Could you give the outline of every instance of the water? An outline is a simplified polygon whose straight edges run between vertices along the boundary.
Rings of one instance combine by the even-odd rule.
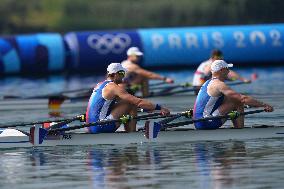
[[[21,149],[4,151],[0,152],[1,174],[0,188],[8,188],[12,186],[16,188],[104,188],[204,188],[282,188],[283,180],[283,168],[284,158],[283,140],[268,140],[248,141],[204,142],[188,143],[128,145],[124,146],[118,145],[108,145],[77,147],[68,148],[64,147],[41,148],[36,150],[28,149]]]
[[[202,142],[176,143],[157,144],[105,145],[62,147],[53,147],[33,149],[17,149],[1,150],[0,155],[0,188],[90,188],[249,188],[282,188],[284,176],[283,166],[284,160],[284,139],[266,139],[265,140]],[[263,124],[270,125],[284,126],[283,112],[284,112],[283,90],[284,72],[283,66],[278,68],[237,70],[243,75],[247,77],[254,72],[258,73],[259,79],[248,85],[234,86],[236,90],[252,95],[275,106],[275,112],[250,115],[246,120],[246,126]],[[11,78],[0,81],[0,87],[1,95],[13,94],[28,96],[57,92],[63,90],[79,88],[92,85],[103,78],[99,77],[74,77],[70,78],[56,77],[35,80],[19,78]],[[41,119],[49,119],[48,109],[23,111],[15,110],[1,112],[1,123],[11,123],[19,121],[33,121]],[[166,105],[174,112],[180,112],[193,106],[194,96],[190,95],[180,95],[171,97],[154,98],[150,100]],[[193,71],[182,71],[180,72],[163,72],[163,74],[176,78],[178,83],[191,81]],[[84,111],[85,107],[81,107],[62,110],[62,115],[66,117],[75,115]]]

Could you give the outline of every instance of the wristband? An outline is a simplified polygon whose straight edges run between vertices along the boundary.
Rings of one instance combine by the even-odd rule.
[[[158,104],[156,104],[155,109],[156,110],[161,110],[161,106]]]

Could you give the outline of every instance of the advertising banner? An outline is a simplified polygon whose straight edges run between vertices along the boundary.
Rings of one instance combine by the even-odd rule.
[[[144,51],[144,66],[160,66],[187,65],[195,65],[209,58],[210,52],[214,49],[220,49],[224,54],[224,59],[229,62],[248,63],[252,62],[261,64],[263,62],[279,62],[284,60],[284,37],[284,24],[273,24],[269,25],[259,25],[237,26],[222,26],[200,27],[171,28],[153,29],[142,29],[138,30],[143,44]]]
[[[47,73],[57,71],[63,71],[65,64],[65,48],[63,43],[63,39],[60,34],[33,34],[29,35],[23,35],[4,37],[0,38],[0,52],[1,56],[0,63],[0,71],[5,74],[18,73],[31,73],[36,74]]]
[[[71,60],[67,66],[75,70],[86,71],[93,71],[97,72],[106,71],[107,66],[112,62],[122,62],[127,57],[126,52],[129,47],[135,46],[141,49],[142,45],[139,37],[136,31],[94,31],[92,32],[74,32],[66,34],[64,37],[69,49],[69,53],[71,57]]]

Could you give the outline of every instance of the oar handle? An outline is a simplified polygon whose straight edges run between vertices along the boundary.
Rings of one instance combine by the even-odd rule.
[[[154,97],[165,96],[169,96],[182,93],[191,92],[196,90],[192,88],[187,88],[189,89],[184,89],[176,91],[168,92],[151,92],[149,96],[146,97]]]
[[[180,84],[172,84],[168,86],[151,87],[150,89],[152,90],[156,90],[160,89],[165,90],[172,90],[178,88],[183,88],[192,87],[192,84],[188,82]]]
[[[62,121],[55,124],[49,127],[48,130],[51,130],[59,128],[76,120],[80,120],[81,122],[85,122],[86,120],[86,115],[84,114],[77,116],[71,119]]]
[[[193,112],[193,111],[194,110],[190,109],[184,112],[173,115],[171,116],[172,117],[166,116],[170,118],[167,118],[158,122],[158,123],[162,125],[165,124],[166,124],[180,117],[184,116],[188,118],[192,118]]]
[[[155,86],[157,86],[167,84],[165,81],[161,81],[163,82],[160,82],[149,84],[150,87]]]
[[[249,82],[239,81],[235,82],[227,82],[227,84],[231,86],[235,85],[248,84],[249,84]]]

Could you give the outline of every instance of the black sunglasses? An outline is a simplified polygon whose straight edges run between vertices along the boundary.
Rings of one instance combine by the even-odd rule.
[[[125,71],[121,70],[122,71],[118,71],[117,74],[124,76],[125,76]]]

